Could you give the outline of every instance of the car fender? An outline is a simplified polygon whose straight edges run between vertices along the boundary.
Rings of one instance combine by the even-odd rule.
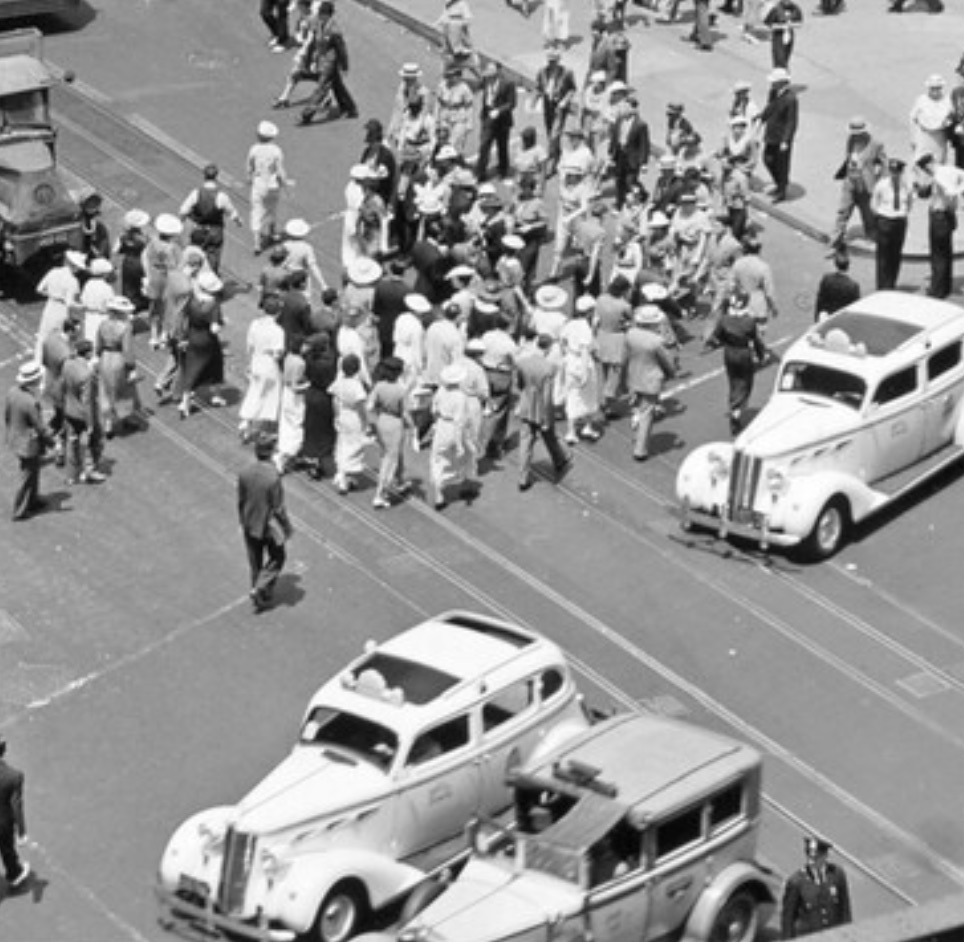
[[[590,727],[590,719],[586,712],[581,709],[577,715],[571,716],[549,728],[545,734],[525,760],[526,766],[532,766],[539,763],[545,755],[553,752],[567,741],[585,732]],[[514,762],[510,759],[505,770],[507,780],[514,768],[520,765],[519,760]]]
[[[221,842],[235,811],[234,806],[219,806],[196,813],[184,821],[175,831],[165,847],[158,869],[159,882],[166,889],[172,891],[177,888],[182,875],[205,881],[211,870],[215,871],[220,867],[221,853],[210,849],[203,835],[205,830],[214,835],[220,835]]]
[[[346,848],[345,850],[320,852],[292,857],[275,882],[266,905],[266,914],[299,933],[308,932],[324,898],[333,887],[345,880],[355,880],[364,889],[370,908],[377,909],[391,899],[403,894],[425,878],[425,873],[412,866],[396,861],[388,856],[367,850]]]
[[[686,501],[694,507],[706,508],[717,502],[714,496],[720,484],[727,480],[725,476],[715,477],[713,470],[713,464],[722,464],[728,471],[732,464],[734,448],[731,442],[711,442],[699,446],[689,453],[684,459],[677,474],[676,483],[676,495],[680,502]]]
[[[831,471],[790,478],[787,491],[778,500],[771,515],[772,524],[787,533],[804,539],[810,534],[823,507],[834,495],[842,495],[848,502],[851,520],[856,523],[863,519],[882,502],[882,496],[853,475]]]
[[[761,911],[761,925],[767,921],[777,900],[780,886],[779,878],[771,871],[760,865],[745,861],[738,861],[727,867],[709,884],[704,888],[686,923],[682,937],[683,942],[705,942],[709,937],[714,921],[728,899],[737,891],[745,889],[752,893],[759,903]]]

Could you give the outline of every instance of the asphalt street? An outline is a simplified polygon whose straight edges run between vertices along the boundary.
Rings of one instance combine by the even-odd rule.
[[[800,835],[811,826],[831,837],[852,877],[857,915],[875,915],[959,891],[964,883],[964,836],[957,787],[964,774],[964,645],[959,616],[964,591],[956,567],[964,547],[959,475],[951,474],[871,527],[830,564],[803,567],[779,555],[769,559],[679,531],[672,495],[675,472],[690,446],[726,435],[725,394],[719,355],[701,356],[696,338],[683,351],[684,374],[654,439],[657,456],[642,467],[631,461],[627,423],[615,422],[597,445],[578,445],[576,467],[559,487],[542,480],[524,496],[515,489],[514,456],[484,478],[480,497],[437,514],[417,496],[385,514],[370,509],[371,486],[344,499],[328,484],[291,476],[286,484],[297,533],[276,609],[258,618],[249,612],[243,549],[235,520],[234,475],[251,455],[237,443],[235,409],[207,410],[182,423],[170,409],[158,409],[147,431],[118,438],[109,446],[110,480],[100,488],[67,489],[54,467],[44,469],[44,485],[58,508],[21,525],[0,519],[0,727],[11,742],[10,760],[27,772],[27,811],[39,879],[30,895],[0,899],[0,940],[15,942],[160,940],[151,890],[155,867],[168,835],[189,813],[236,800],[287,752],[310,694],[372,638],[385,638],[426,615],[456,606],[491,611],[540,629],[570,650],[591,703],[675,714],[736,734],[765,752],[767,801],[762,853],[784,872],[800,864]],[[238,180],[256,121],[266,117],[286,60],[267,51],[253,5],[242,0],[159,2],[103,1],[83,28],[51,36],[47,52],[57,65],[78,71],[79,88],[57,94],[63,157],[73,178],[105,188],[112,218],[135,203],[153,212],[175,206],[197,179],[197,163],[213,159]],[[281,142],[297,185],[286,213],[326,223],[315,231],[327,273],[334,277],[343,186],[360,146],[361,121],[298,128],[283,113]],[[365,115],[387,116],[400,62],[433,59],[424,42],[360,8],[351,19],[352,85]],[[825,264],[822,247],[771,220],[764,233],[765,253],[776,270],[780,311],[769,338],[779,350],[810,321],[814,286]],[[36,303],[0,305],[0,382],[8,387],[37,327]],[[243,233],[232,233],[225,264],[243,281],[258,273]],[[230,345],[239,352],[253,305],[242,295],[228,307]],[[16,471],[8,453],[0,464],[0,498],[8,499]],[[160,361],[141,341],[139,363],[149,377]],[[230,359],[234,403],[243,384],[243,363]],[[762,402],[773,371],[761,374],[754,401]],[[416,479],[427,477],[423,454],[413,459]],[[857,262],[857,278],[869,285],[869,265]]]

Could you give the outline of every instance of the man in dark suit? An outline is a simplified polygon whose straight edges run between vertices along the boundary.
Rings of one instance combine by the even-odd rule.
[[[394,206],[397,177],[397,163],[394,153],[384,142],[384,130],[381,122],[373,118],[365,123],[364,145],[359,162],[366,164],[376,172],[377,179],[374,185],[375,192],[383,199],[385,206],[390,208]]]
[[[4,866],[7,881],[11,888],[17,889],[25,883],[31,871],[30,864],[20,859],[17,849],[17,843],[26,841],[27,836],[23,806],[23,790],[24,776],[22,772],[11,767],[5,760],[6,742],[0,734],[0,859]]]
[[[308,296],[308,274],[304,270],[299,269],[288,272],[286,289],[282,299],[278,323],[285,333],[285,353],[300,353],[305,340],[312,334],[311,317],[311,306]]]
[[[561,64],[561,54],[559,48],[551,47],[546,50],[546,64],[538,71],[536,79],[536,93],[541,102],[549,149],[547,172],[550,176],[554,174],[560,157],[562,135],[569,116],[574,109],[577,90],[576,82],[572,70]]]
[[[819,321],[822,315],[830,315],[861,298],[861,290],[859,284],[848,274],[850,265],[849,254],[844,250],[838,249],[834,256],[834,271],[825,274],[820,281],[817,292],[814,312],[815,320]]]
[[[387,273],[375,284],[372,301],[372,311],[376,320],[380,346],[380,357],[384,359],[394,354],[394,329],[397,318],[407,309],[405,299],[412,291],[403,278],[407,267],[404,262],[396,259],[387,264]]]
[[[614,171],[617,208],[622,208],[627,194],[632,185],[638,181],[640,175],[645,169],[650,157],[650,137],[648,125],[638,114],[638,100],[630,94],[623,102],[611,136],[610,145],[610,157]]]
[[[274,436],[261,433],[255,443],[256,461],[241,471],[238,480],[238,506],[239,518],[246,545],[251,577],[250,597],[256,613],[261,612],[270,605],[275,585],[286,561],[286,543],[293,531],[286,509],[281,477],[272,459],[276,441]]]
[[[520,452],[519,489],[525,491],[532,485],[531,470],[533,450],[536,438],[541,437],[549,454],[559,480],[572,464],[572,456],[558,441],[555,428],[555,407],[553,399],[553,388],[558,366],[548,360],[547,355],[554,342],[550,335],[540,335],[516,361],[516,377],[519,394],[517,413],[520,423]]]
[[[18,457],[20,466],[20,483],[15,495],[12,520],[23,520],[46,505],[39,495],[40,470],[43,452],[53,443],[44,425],[39,395],[40,384],[44,374],[42,365],[36,361],[29,361],[21,366],[17,375],[16,385],[8,393],[5,406],[6,443]]]
[[[764,25],[770,28],[772,63],[774,68],[788,68],[793,51],[796,28],[802,24],[803,18],[802,10],[794,0],[777,0],[765,14],[763,20]]]
[[[485,182],[492,146],[497,147],[499,175],[504,179],[509,177],[509,141],[517,99],[516,85],[505,76],[499,63],[490,61],[485,69],[481,91],[482,100],[479,153],[476,174],[479,182]]]
[[[773,202],[786,201],[790,175],[792,148],[798,125],[798,100],[790,85],[790,75],[784,68],[776,68],[769,73],[770,91],[768,101],[761,115],[764,142],[763,161],[774,182],[774,190],[771,198]]]
[[[782,939],[793,939],[852,922],[851,903],[848,882],[844,869],[827,859],[833,844],[823,839],[809,834],[804,840],[807,863],[787,880],[781,908]]]

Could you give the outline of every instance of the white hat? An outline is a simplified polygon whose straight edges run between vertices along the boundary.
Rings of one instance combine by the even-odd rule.
[[[271,122],[266,120],[260,122],[257,127],[257,133],[259,137],[270,139],[277,137],[279,131],[277,126]]]
[[[656,302],[667,299],[669,295],[668,289],[663,285],[656,282],[650,282],[641,287],[640,292],[643,298],[649,302]]]
[[[360,257],[351,261],[347,268],[347,274],[350,281],[356,285],[362,287],[374,284],[382,276],[382,266],[372,258]]]
[[[300,218],[296,218],[288,221],[285,225],[284,231],[286,236],[295,239],[302,239],[310,233],[311,228],[307,221]]]
[[[729,122],[730,125],[748,125],[749,121],[748,117],[744,114],[735,114],[730,117]]]
[[[666,215],[661,211],[656,210],[649,218],[649,227],[662,227],[669,226],[670,221]]]
[[[467,354],[482,353],[486,352],[486,345],[484,341],[481,337],[474,337],[466,342],[465,350]]]
[[[105,307],[107,311],[124,314],[131,314],[135,309],[133,303],[126,297],[122,295],[116,295],[107,301]]]
[[[409,62],[408,63],[404,63],[399,71],[399,75],[403,78],[419,78],[422,74],[422,69],[417,63]]]
[[[212,271],[202,271],[197,278],[197,285],[201,290],[210,294],[216,294],[224,288],[223,283],[219,277]]]
[[[767,77],[769,83],[772,84],[779,82],[790,82],[790,75],[787,69],[778,67],[771,70]]]
[[[664,321],[664,316],[661,310],[653,304],[647,304],[636,308],[633,314],[633,322],[638,326],[655,326],[660,324]]]
[[[752,88],[752,83],[746,79],[736,80],[733,86],[733,91],[734,93],[746,91],[750,91]]]
[[[440,384],[447,386],[452,386],[460,384],[466,378],[467,372],[463,364],[459,362],[455,362],[448,365],[441,370],[439,374]]]
[[[123,218],[123,224],[125,228],[143,228],[150,222],[150,217],[148,213],[140,209],[135,208],[128,211]]]
[[[611,95],[616,93],[627,92],[628,90],[628,86],[623,80],[616,80],[611,83],[608,90]]]
[[[596,300],[591,294],[584,294],[575,300],[575,310],[580,313],[587,313],[593,310],[596,306]]]
[[[498,196],[495,185],[491,183],[484,183],[479,186],[477,192],[479,197],[492,196]]]
[[[424,216],[434,216],[441,215],[445,208],[441,200],[436,194],[430,194],[420,198],[416,198],[415,203],[416,210]]]
[[[501,240],[503,247],[512,251],[521,251],[525,246],[525,240],[516,234],[506,234]]]
[[[113,267],[110,261],[104,258],[94,258],[89,265],[89,271],[92,276],[97,277],[103,277],[112,273]]]
[[[68,249],[65,254],[65,259],[68,264],[77,269],[84,269],[86,266],[86,256],[82,253],[76,250]]]
[[[40,362],[36,360],[30,360],[21,365],[17,373],[16,381],[18,385],[25,386],[43,379],[44,371]]]
[[[404,298],[404,302],[407,309],[412,313],[418,315],[424,315],[429,313],[432,309],[432,305],[425,296],[419,293],[409,293]]]
[[[455,147],[450,144],[446,144],[441,147],[436,155],[436,161],[454,160],[458,160],[459,154]]]
[[[535,299],[538,306],[545,310],[559,310],[564,307],[568,299],[568,294],[565,289],[557,285],[548,284],[550,285],[543,285],[536,293]]]
[[[926,81],[925,85],[927,89],[934,88],[943,88],[945,85],[945,80],[940,74],[931,74]]]
[[[603,70],[597,70],[592,72],[590,76],[590,82],[593,83],[604,82],[607,77],[607,73]]]
[[[476,275],[476,270],[470,266],[465,264],[461,264],[454,267],[447,272],[444,277],[447,281],[458,278],[470,278]]]
[[[377,176],[370,166],[362,162],[351,167],[349,174],[351,179],[357,181],[363,181],[373,179]]]
[[[161,213],[155,218],[154,227],[160,235],[171,236],[175,236],[180,235],[183,230],[183,225],[180,219],[175,215],[168,213]]]

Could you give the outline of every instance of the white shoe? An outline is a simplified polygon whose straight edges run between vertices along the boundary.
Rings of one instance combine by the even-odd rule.
[[[578,436],[574,433],[567,433],[564,439],[565,443],[572,445],[578,444]]]
[[[10,886],[15,889],[23,885],[28,878],[32,871],[29,863],[25,861],[22,864],[21,873],[15,880],[11,881]]]

